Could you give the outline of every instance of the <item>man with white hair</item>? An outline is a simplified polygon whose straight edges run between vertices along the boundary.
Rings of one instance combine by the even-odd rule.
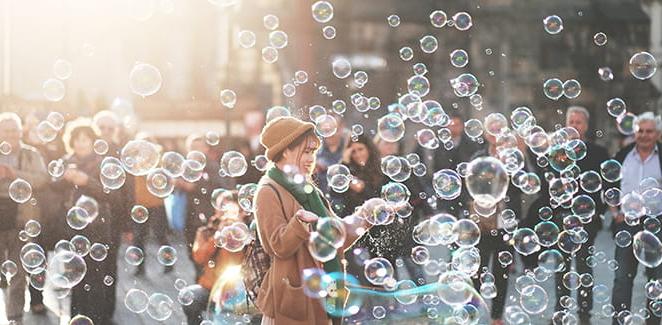
[[[29,183],[34,193],[42,188],[48,181],[48,176],[42,156],[33,148],[22,143],[21,139],[22,133],[22,126],[21,119],[14,113],[0,113],[0,145],[3,149],[0,155],[0,262],[11,261],[17,265],[16,274],[11,277],[5,276],[1,278],[3,287],[6,286],[5,299],[5,307],[7,318],[12,324],[21,324],[25,299],[26,274],[21,264],[20,253],[23,244],[20,240],[18,234],[28,220],[39,220],[39,208],[28,201],[21,203],[16,202],[9,193],[10,184],[17,179],[23,179]]]
[[[566,116],[566,127],[574,128],[579,133],[579,140],[582,140],[586,146],[586,154],[584,158],[576,161],[576,165],[580,168],[581,173],[592,171],[599,173],[601,163],[609,159],[608,151],[603,147],[589,140],[587,136],[589,128],[590,114],[586,108],[579,106],[572,106],[567,109]],[[589,193],[580,188],[576,195],[587,195],[591,197],[595,203],[595,212],[590,221],[584,224],[583,227],[588,233],[588,241],[581,246],[583,247],[572,256],[567,253],[564,257],[565,268],[566,272],[571,271],[573,256],[575,261],[576,266],[575,270],[581,274],[593,274],[593,269],[586,261],[590,255],[589,248],[593,246],[598,232],[602,229],[602,221],[601,216],[606,210],[606,206],[601,198],[601,191]],[[579,309],[578,313],[580,324],[590,324],[590,313],[593,304],[592,289],[592,285],[588,287],[583,287],[578,290],[578,301]],[[556,291],[557,295],[556,312],[563,309],[560,303],[562,296],[570,296],[571,292],[562,283],[565,272],[560,272],[556,274]],[[558,213],[563,216],[572,213],[568,210],[564,209]],[[549,203],[549,199],[545,199],[546,203]]]
[[[621,200],[634,192],[641,194],[649,187],[643,188],[639,183],[645,179],[654,179],[658,188],[662,182],[662,157],[660,153],[661,145],[658,141],[662,130],[662,121],[651,112],[647,112],[638,116],[635,121],[635,142],[622,149],[614,158],[622,164],[621,173],[622,177],[618,185],[621,191]],[[617,316],[621,310],[630,310],[634,278],[637,272],[639,262],[633,253],[633,248],[629,245],[625,247],[616,246],[615,259],[619,264],[618,270],[616,269],[612,297],[612,304],[616,309]],[[641,219],[645,218],[644,213],[633,215],[630,211],[627,215],[621,205],[621,210],[617,208],[611,208],[614,219],[611,227],[614,234],[623,231],[627,231],[633,236],[643,230]],[[662,266],[653,268],[646,268],[646,274],[649,279],[662,279]],[[660,319],[652,311],[646,324],[660,324]],[[619,316],[612,321],[615,325],[619,323]],[[648,300],[646,306],[651,306]],[[653,183],[646,181],[647,185]]]

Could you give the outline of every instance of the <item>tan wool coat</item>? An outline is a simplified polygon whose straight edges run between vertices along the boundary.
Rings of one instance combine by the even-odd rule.
[[[322,305],[321,300],[311,298],[305,295],[302,284],[301,271],[307,268],[323,268],[321,263],[313,259],[307,247],[308,240],[310,233],[306,226],[297,220],[295,213],[302,207],[289,192],[267,176],[262,176],[255,198],[255,213],[260,240],[266,252],[272,259],[271,266],[264,279],[258,295],[257,306],[265,316],[275,319],[275,325],[305,325],[320,324],[329,325],[330,321]],[[286,215],[283,214],[278,197],[274,190],[264,183],[270,183],[276,188],[280,195]],[[349,233],[342,251],[357,239]],[[334,214],[329,211],[329,216]]]

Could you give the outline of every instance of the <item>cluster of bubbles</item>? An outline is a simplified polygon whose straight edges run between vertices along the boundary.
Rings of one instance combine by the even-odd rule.
[[[580,83],[576,79],[572,79],[563,81],[557,78],[552,78],[545,81],[543,85],[543,92],[546,97],[553,100],[557,100],[564,96],[569,99],[574,99],[578,97],[581,93],[582,88]]]
[[[245,223],[237,221],[221,228],[214,233],[213,238],[214,242],[217,247],[225,249],[231,252],[239,252],[248,244],[254,240],[252,233]]]

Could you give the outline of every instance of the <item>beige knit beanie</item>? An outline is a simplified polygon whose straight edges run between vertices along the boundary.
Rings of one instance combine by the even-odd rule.
[[[268,159],[272,161],[277,155],[288,147],[295,139],[309,130],[314,129],[314,124],[302,121],[296,118],[289,116],[284,117],[279,117],[270,121],[263,129],[260,136],[260,142],[266,149],[265,153]]]

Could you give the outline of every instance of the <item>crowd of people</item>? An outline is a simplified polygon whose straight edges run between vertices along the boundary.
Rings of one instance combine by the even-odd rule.
[[[539,175],[541,190],[525,194],[521,188],[512,184],[507,188],[507,200],[498,203],[489,213],[464,190],[456,198],[440,199],[433,188],[433,173],[445,169],[456,170],[477,157],[499,157],[500,140],[487,133],[483,136],[485,143],[469,138],[464,131],[464,117],[457,113],[451,114],[449,126],[451,144],[443,148],[431,149],[419,145],[412,153],[407,153],[400,143],[387,141],[376,134],[352,135],[339,117],[338,130],[332,135],[321,139],[314,131],[315,125],[290,117],[277,118],[268,122],[260,111],[245,114],[245,137],[218,146],[202,134],[189,135],[181,151],[166,142],[160,143],[161,151],[201,152],[207,159],[201,179],[193,182],[177,177],[174,187],[185,214],[183,231],[188,254],[196,269],[192,303],[183,306],[189,324],[198,324],[212,317],[209,308],[214,289],[228,267],[242,265],[246,249],[231,251],[219,247],[215,234],[229,225],[240,223],[253,230],[271,262],[254,303],[260,311],[262,324],[317,324],[340,323],[339,317],[329,311],[342,294],[324,298],[322,303],[303,293],[303,269],[317,268],[328,272],[346,272],[356,277],[362,287],[375,287],[364,276],[364,261],[380,256],[397,266],[394,277],[398,280],[408,278],[422,286],[430,281],[420,264],[412,261],[412,251],[420,245],[412,237],[413,227],[432,216],[445,212],[461,220],[475,214],[488,215],[478,222],[481,234],[479,244],[481,271],[473,278],[476,290],[481,291],[481,274],[491,269],[496,290],[489,316],[494,324],[503,324],[509,273],[514,272],[514,263],[504,263],[502,256],[515,256],[508,230],[516,219],[516,225],[533,229],[542,221],[554,222],[560,230],[583,226],[586,238],[578,250],[563,255],[564,272],[556,272],[556,312],[566,308],[558,298],[572,294],[562,282],[566,270],[574,270],[580,274],[593,274],[593,264],[587,262],[606,214],[614,216],[610,228],[614,234],[626,230],[633,235],[644,228],[616,205],[607,205],[602,195],[608,188],[619,188],[622,197],[640,190],[642,180],[653,179],[656,187],[662,182],[661,121],[651,113],[642,113],[636,120],[634,140],[613,156],[621,165],[622,179],[596,191],[580,188],[576,194],[590,196],[595,203],[595,213],[585,218],[574,218],[574,213],[568,204],[553,204],[548,182],[561,174],[551,166],[540,163],[521,138],[516,137],[513,145],[524,154],[521,170]],[[25,239],[18,235],[28,221],[37,220],[41,225],[41,234],[29,239],[48,251],[76,235],[83,235],[92,242],[108,244],[108,256],[100,260],[85,255],[87,270],[83,284],[71,289],[71,315],[83,314],[98,324],[110,324],[116,308],[116,281],[109,284],[106,278],[117,279],[121,244],[128,244],[143,249],[150,232],[161,247],[171,242],[164,199],[147,191],[146,176],[130,176],[119,190],[109,191],[100,182],[100,167],[105,157],[119,158],[124,144],[130,139],[142,139],[158,144],[160,140],[145,132],[130,136],[123,131],[120,118],[111,111],[101,111],[91,118],[77,118],[67,121],[56,139],[45,143],[36,135],[38,118],[8,113],[0,113],[0,141],[11,150],[0,153],[0,256],[19,265],[13,277],[3,276],[7,318],[20,325],[23,315],[25,291],[29,287],[31,311],[45,313],[41,289],[27,283],[29,276],[19,264]],[[409,193],[407,205],[389,224],[374,226],[354,216],[366,201],[382,196],[383,187],[392,182],[380,166],[384,157],[415,154],[427,171],[402,181]],[[611,158],[608,150],[589,139],[590,114],[584,107],[573,106],[566,111],[566,127],[573,128],[586,147],[585,158],[577,160],[578,171],[601,173],[601,164]],[[631,247],[615,246],[615,258],[618,262],[611,298],[617,316],[621,310],[630,310],[634,276],[638,264]],[[327,218],[343,221],[347,235],[336,257],[322,262],[311,254],[306,244],[317,225]],[[248,162],[264,155],[272,164],[264,173],[252,165],[239,177],[219,176],[221,154],[230,149],[241,152]],[[83,229],[77,230],[67,225],[63,218],[81,199],[88,197],[97,201],[99,218]],[[353,178],[345,191],[338,192],[327,180],[328,168],[340,164],[346,166]],[[579,323],[590,324],[593,297],[592,284],[581,288],[578,297]],[[10,196],[9,185],[19,177],[31,185],[34,201],[19,203]],[[252,215],[241,207],[236,187],[251,183],[258,183]],[[288,166],[295,166],[312,187],[307,189],[286,176]],[[522,269],[535,270],[540,252],[522,257]],[[138,206],[150,217],[143,223],[133,222],[131,217]],[[54,160],[66,168],[61,176],[54,176],[50,166]],[[650,279],[662,279],[661,267],[646,269]],[[144,261],[135,268],[134,275],[138,278],[146,273]],[[659,314],[651,313],[648,322],[659,324]],[[162,272],[169,273],[177,266],[165,265]],[[108,150],[98,151],[99,141],[104,143]],[[344,284],[338,280],[337,290],[343,292]],[[215,189],[224,189],[221,195],[213,195]],[[456,247],[444,248],[451,254]],[[108,302],[103,304],[90,303],[99,300]]]

